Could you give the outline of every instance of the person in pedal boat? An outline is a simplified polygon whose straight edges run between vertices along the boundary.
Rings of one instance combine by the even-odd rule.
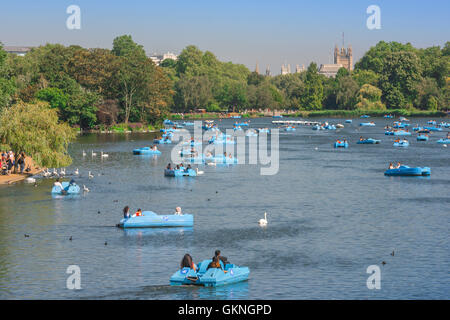
[[[191,258],[190,254],[186,253],[182,259],[180,264],[180,268],[182,269],[185,268],[189,268],[194,270],[195,272],[197,268],[197,267],[193,261],[192,256]]]
[[[138,211],[131,217],[135,217],[142,216],[142,210],[140,209],[136,210]]]

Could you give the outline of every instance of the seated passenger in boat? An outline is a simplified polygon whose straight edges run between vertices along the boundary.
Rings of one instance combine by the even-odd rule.
[[[158,150],[156,145],[154,145],[150,148],[154,151],[157,151]]]
[[[176,207],[174,215],[183,215],[182,212],[181,207]]]
[[[219,257],[215,256],[214,258],[213,256],[213,260],[212,262],[208,264],[207,269],[207,270],[211,268],[218,268],[223,270],[223,269],[220,263]]]
[[[129,207],[130,206],[125,206],[123,210],[124,218],[126,219],[130,218]]]
[[[135,217],[142,216],[142,210],[140,209],[136,210],[138,211],[131,217]]]
[[[181,261],[180,266],[181,270],[183,268],[189,268],[194,270],[194,272],[197,268],[197,267],[193,261],[193,260],[189,253],[185,254],[182,260]]]
[[[392,163],[389,163],[389,168],[387,169],[394,169],[394,167]]]
[[[60,181],[59,178],[57,178],[54,184],[54,186],[56,186],[60,188],[61,189],[61,193],[64,194],[66,193],[66,191]]]
[[[394,168],[396,169],[400,168],[401,164],[402,163],[398,162],[396,167]]]
[[[362,136],[360,137],[360,141],[363,141],[364,140]]]
[[[171,164],[169,163],[166,168],[166,169],[171,170],[172,168]]]
[[[222,260],[223,265],[225,266],[230,263],[227,258],[227,257],[221,255],[221,251],[220,250],[216,250],[215,252],[215,256],[214,257],[218,257],[221,262]],[[215,258],[211,258],[213,259]]]

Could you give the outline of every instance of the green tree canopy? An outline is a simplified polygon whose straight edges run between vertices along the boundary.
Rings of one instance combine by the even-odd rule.
[[[47,103],[40,102],[33,104],[20,103],[6,109],[0,116],[0,143],[6,148],[18,153],[22,151],[31,156],[38,165],[48,167],[58,167],[70,165],[71,159],[67,151],[68,145],[74,139],[76,134],[74,130],[65,123],[60,122],[58,118],[57,110],[49,107]]]

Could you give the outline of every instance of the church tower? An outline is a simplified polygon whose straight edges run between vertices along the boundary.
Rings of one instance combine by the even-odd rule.
[[[267,64],[266,72],[266,76],[271,76],[270,66],[268,65]]]
[[[334,64],[340,64],[344,66],[348,71],[352,71],[353,69],[353,61],[352,48],[349,44],[349,46],[347,50],[343,47],[339,50],[338,46],[336,45],[335,44],[334,55]]]
[[[255,71],[258,75],[259,73],[259,67],[257,62],[256,64]]]

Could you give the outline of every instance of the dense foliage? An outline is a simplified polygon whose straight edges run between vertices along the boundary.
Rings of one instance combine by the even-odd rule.
[[[45,101],[58,111],[59,118],[73,126],[91,128],[97,125],[111,125],[119,123],[138,122],[144,124],[156,124],[170,112],[188,112],[204,109],[210,112],[239,111],[250,109],[289,109],[303,111],[342,110],[377,110],[394,109],[435,111],[448,109],[450,89],[450,41],[442,49],[438,46],[422,49],[415,48],[410,44],[380,42],[369,49],[356,65],[352,73],[341,67],[335,78],[328,78],[318,73],[318,66],[312,62],[305,72],[270,77],[251,72],[243,65],[219,61],[214,54],[208,51],[203,52],[194,46],[188,46],[180,54],[177,61],[167,59],[158,67],[146,55],[142,46],[134,42],[130,36],[124,35],[114,39],[112,50],[102,49],[86,49],[78,46],[46,45],[34,49],[24,57],[6,54],[0,47],[0,108],[10,107],[21,101],[28,103],[38,100]]]
[[[8,55],[0,48],[0,108],[10,107],[19,102],[31,103],[37,100],[48,102],[51,107],[56,109],[60,119],[76,127],[91,128],[98,124],[111,124],[118,122],[138,121],[148,123],[159,121],[169,110],[173,94],[173,84],[169,77],[147,57],[142,47],[132,41],[131,36],[122,36],[114,39],[112,50],[102,49],[87,49],[76,46],[67,47],[57,44],[50,44],[32,49],[26,56]]]
[[[75,130],[65,123],[59,121],[56,109],[49,107],[47,103],[41,102],[34,104],[27,104],[20,102],[13,107],[5,109],[0,116],[0,142],[1,150],[11,150],[16,154],[23,152],[32,156],[34,161],[40,166],[53,167],[57,167],[70,165],[71,159],[67,151],[68,145],[76,136]]]

